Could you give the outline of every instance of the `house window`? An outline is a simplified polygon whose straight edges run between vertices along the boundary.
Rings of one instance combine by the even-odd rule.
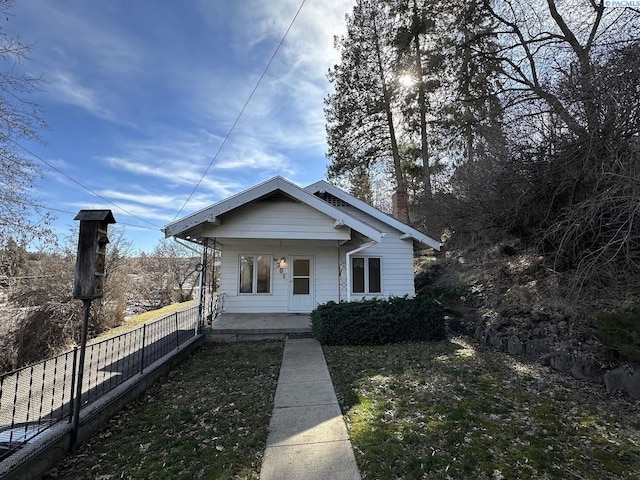
[[[366,258],[360,257],[354,257],[352,260],[352,293],[382,293],[381,282],[381,258],[375,257],[370,257]]]
[[[261,255],[241,255],[239,265],[239,293],[244,294],[261,294],[270,293],[271,281],[271,267],[272,257]]]

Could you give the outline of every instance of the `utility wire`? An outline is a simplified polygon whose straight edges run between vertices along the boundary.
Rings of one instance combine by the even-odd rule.
[[[153,226],[155,230],[161,230],[161,227],[132,213],[96,192],[73,178],[56,167],[52,164],[14,140],[0,133],[0,135],[4,140],[12,143],[21,149],[48,166],[72,182],[91,193],[95,196],[117,208],[128,215]],[[48,207],[41,207],[47,209],[51,209]],[[63,213],[69,213],[68,211]],[[149,228],[148,226],[143,228]]]
[[[184,209],[193,196],[214,163],[235,128],[274,60],[302,9],[307,0],[302,0],[294,16],[263,71],[243,106],[206,169],[177,213],[172,221],[175,221],[178,216]],[[152,226],[154,228],[130,224],[123,222],[118,223],[139,228],[144,228],[152,230],[162,231],[161,227],[130,212],[126,209],[106,198],[59,169],[15,140],[0,133],[0,135],[4,141],[12,143],[21,149],[80,187],[132,217],[142,221]],[[33,206],[52,211],[56,211],[73,215],[74,213],[41,205],[33,204]]]
[[[61,209],[50,207],[36,203],[27,201],[20,200],[16,202],[30,206],[49,211],[57,212],[76,216],[77,212],[73,212]],[[138,228],[156,231],[162,232],[162,229],[158,227],[151,227],[133,224],[125,222],[118,221],[116,225],[123,225]]]
[[[117,221],[115,225],[116,229],[119,225],[127,226],[159,232],[162,232],[162,229],[158,227],[153,227],[138,225],[121,221]],[[71,212],[63,210],[45,206],[37,204],[30,204],[35,207],[51,211],[63,213],[72,215],[76,215],[78,212]]]
[[[172,220],[174,222],[192,198],[196,191],[207,174],[234,130],[248,105],[266,74],[284,42],[287,36],[303,7],[306,1],[307,0],[302,0],[299,7],[271,57],[243,106],[232,125],[228,131],[206,169],[194,187],[190,194]]]

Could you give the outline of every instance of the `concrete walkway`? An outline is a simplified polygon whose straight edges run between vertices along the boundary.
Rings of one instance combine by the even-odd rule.
[[[287,339],[276,392],[272,417],[270,422],[268,439],[260,475],[260,480],[361,480],[360,476],[323,353],[320,344],[314,339]]]

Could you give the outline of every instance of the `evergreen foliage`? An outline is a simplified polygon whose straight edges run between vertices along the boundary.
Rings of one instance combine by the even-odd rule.
[[[359,188],[355,190],[363,198],[370,196],[370,179],[365,178],[371,169],[389,168],[392,173],[395,190],[402,194],[406,193],[406,182],[396,134],[396,107],[394,101],[398,87],[392,67],[393,50],[388,49],[390,29],[393,20],[388,10],[380,8],[378,2],[371,0],[360,0],[353,9],[353,14],[347,17],[347,35],[335,42],[341,53],[341,62],[329,71],[329,80],[334,84],[335,92],[325,99],[329,149],[327,156],[332,159],[328,169],[328,178],[335,179],[345,178],[351,182],[359,183]]]
[[[637,87],[640,80],[640,10],[607,8],[604,2],[541,0],[524,1],[465,0],[453,3],[440,0],[359,0],[347,20],[348,34],[338,42],[342,61],[332,69],[329,78],[336,89],[326,100],[330,179],[359,183],[351,191],[366,191],[371,183],[366,174],[385,174],[390,185],[409,194],[410,223],[436,237],[443,234],[462,243],[481,241],[492,242],[513,235],[547,255],[554,270],[575,273],[573,291],[578,294],[586,283],[602,284],[619,274],[640,274],[640,92]],[[384,123],[382,104],[392,112],[396,149],[391,149],[389,123]],[[370,20],[375,18],[376,44],[371,45]]]
[[[376,345],[412,341],[435,341],[445,338],[445,329],[444,310],[441,304],[432,298],[425,296],[413,297],[394,297],[387,300],[377,299],[338,303],[330,302],[319,306],[311,313],[312,330],[314,335],[321,343],[329,345]]]
[[[27,265],[27,252],[23,245],[19,245],[14,239],[13,237],[9,237],[4,245],[0,244],[0,277],[4,277],[3,281],[11,277],[18,277],[25,272]]]

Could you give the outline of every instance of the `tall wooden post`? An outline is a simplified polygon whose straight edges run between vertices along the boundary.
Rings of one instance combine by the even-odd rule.
[[[77,444],[82,393],[82,388],[89,316],[92,299],[103,297],[104,286],[106,246],[109,242],[107,234],[108,225],[116,222],[111,210],[81,210],[74,219],[80,221],[77,256],[76,260],[75,279],[73,294],[74,298],[82,300],[84,309],[79,360],[77,366],[75,396],[73,400],[73,414],[70,444],[70,450],[75,451]]]

